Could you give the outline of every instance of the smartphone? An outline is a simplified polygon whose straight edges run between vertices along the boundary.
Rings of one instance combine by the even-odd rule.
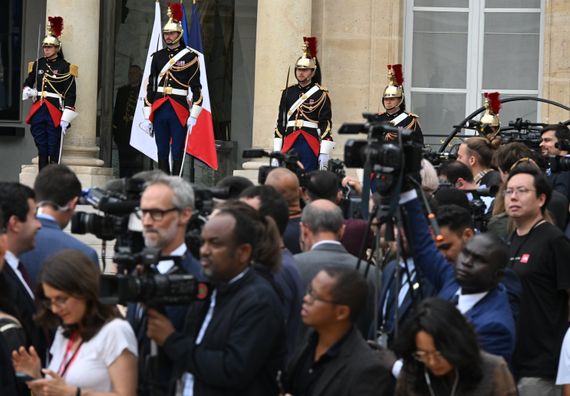
[[[16,372],[16,377],[18,381],[22,382],[26,382],[35,380],[38,378],[35,378],[25,373],[21,372]]]

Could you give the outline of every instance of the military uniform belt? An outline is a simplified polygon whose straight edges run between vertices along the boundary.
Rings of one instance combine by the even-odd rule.
[[[291,127],[300,128],[305,127],[318,129],[318,124],[313,122],[302,120],[292,120],[287,122],[287,127]]]
[[[168,87],[164,87],[160,86],[162,87],[158,87],[158,92],[163,93],[167,95],[172,95],[187,96],[188,92],[187,90]]]
[[[45,91],[42,91],[37,94],[42,98],[49,97],[61,100],[62,98],[62,96],[56,93],[49,92]]]

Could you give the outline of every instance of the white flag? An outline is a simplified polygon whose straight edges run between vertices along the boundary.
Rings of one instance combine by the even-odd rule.
[[[152,54],[161,49],[162,49],[162,38],[161,15],[159,1],[155,1],[155,14],[151,38],[145,64],[141,87],[140,87],[136,109],[134,114],[130,141],[130,145],[147,156],[155,161],[158,161],[157,153],[157,149],[154,137],[152,137],[142,128],[146,120],[144,116],[143,110],[145,103],[146,91],[152,58]]]

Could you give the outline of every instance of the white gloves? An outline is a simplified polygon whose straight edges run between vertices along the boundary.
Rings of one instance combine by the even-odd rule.
[[[329,154],[324,153],[320,153],[318,159],[319,165],[319,169],[322,170],[328,170],[328,168]]]
[[[22,100],[24,101],[30,98],[38,96],[37,95],[37,90],[26,86],[26,87],[23,88],[22,95]]]
[[[65,136],[68,126],[69,128],[70,123],[67,121],[62,119],[60,122],[60,124],[62,131],[63,136]]]
[[[154,135],[153,125],[151,121],[147,119],[143,121],[142,121],[140,125],[140,128],[147,134],[151,137],[155,136]]]
[[[274,138],[274,142],[273,151],[275,151],[280,152],[282,148],[283,143],[283,139],[281,138]],[[271,161],[271,166],[278,167],[279,165],[279,161],[275,158],[274,157]]]
[[[328,163],[330,156],[330,154],[336,144],[333,141],[329,140],[322,140],[320,146],[320,152],[318,160],[319,164],[319,169],[323,170],[327,170],[328,168]]]
[[[191,130],[195,124],[196,124],[197,120],[196,118],[190,116],[187,120],[187,128],[189,131],[190,134],[191,132]]]

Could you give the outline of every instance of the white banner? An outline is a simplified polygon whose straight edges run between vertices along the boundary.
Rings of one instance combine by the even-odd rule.
[[[162,48],[162,37],[161,14],[159,2],[155,2],[155,15],[152,32],[143,74],[142,83],[139,92],[137,104],[133,119],[130,142],[130,145],[156,162],[158,161],[157,154],[157,149],[155,139],[148,134],[142,127],[147,123],[143,113],[143,109],[145,104],[146,91],[151,64],[152,57],[151,55]]]

